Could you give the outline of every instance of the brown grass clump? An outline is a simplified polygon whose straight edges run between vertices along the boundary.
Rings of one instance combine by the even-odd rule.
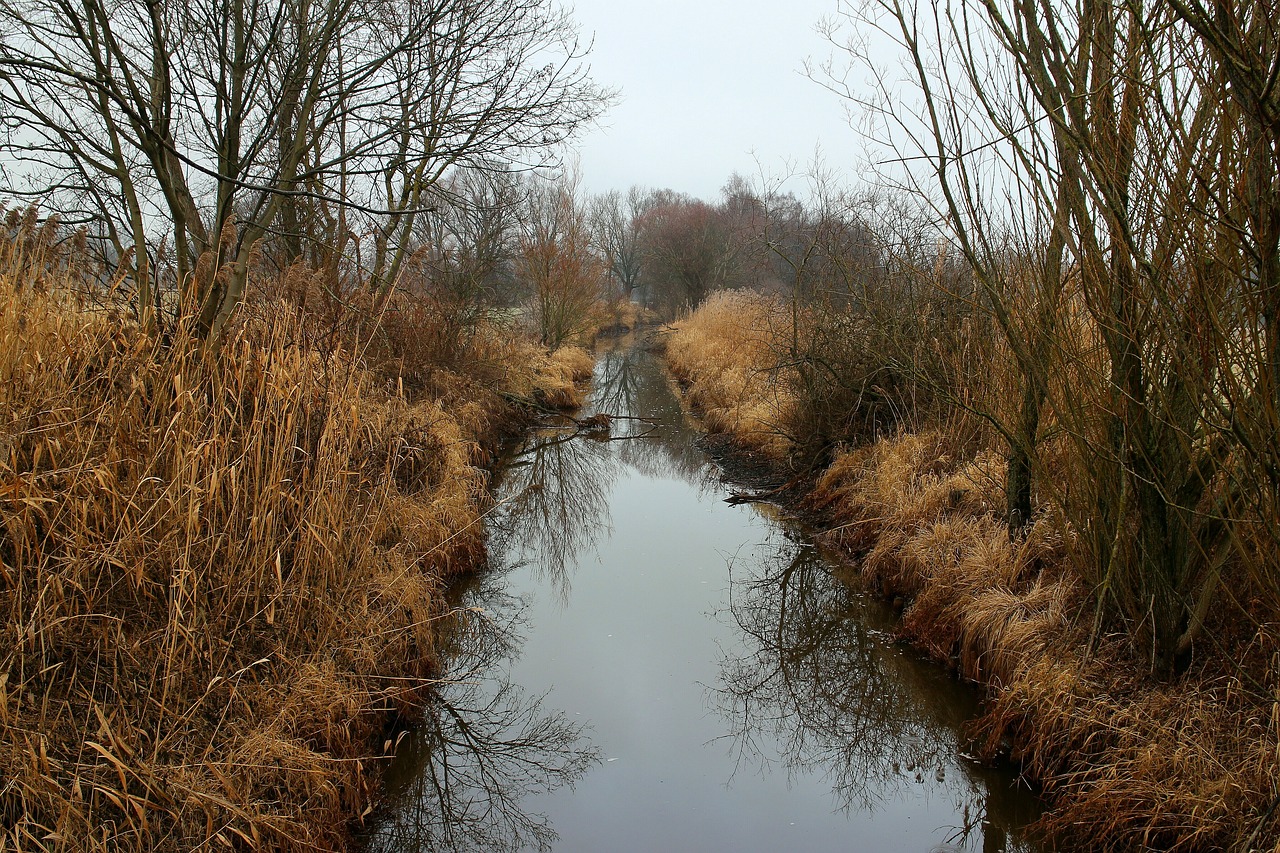
[[[1014,544],[994,515],[1003,485],[1001,462],[993,453],[983,453],[969,463],[957,464],[940,452],[946,441],[938,434],[904,436],[840,455],[819,481],[809,502],[837,522],[827,537],[844,549],[862,551],[861,574],[877,589],[908,604],[901,629],[939,658],[954,659],[968,677],[1000,683],[1013,677],[1067,634],[1068,610],[1079,602],[1079,592],[1058,573],[1044,570],[1062,550],[1066,535],[1061,519],[1041,517],[1020,543]]]
[[[1042,494],[1040,515],[1013,539],[1004,521],[1006,461],[998,437],[966,415],[930,416],[932,429],[876,440],[886,425],[909,426],[913,418],[882,417],[877,406],[911,398],[883,377],[857,386],[853,403],[822,384],[805,389],[799,373],[776,365],[807,331],[805,318],[790,326],[782,305],[763,296],[721,292],[679,324],[667,347],[668,362],[709,430],[728,433],[741,444],[782,456],[832,446],[805,508],[830,523],[825,539],[855,557],[864,583],[902,607],[899,634],[988,688],[987,710],[973,730],[992,758],[1011,744],[1013,755],[1048,791],[1053,809],[1038,827],[1069,849],[1280,850],[1280,690],[1280,634],[1265,598],[1274,587],[1238,585],[1227,591],[1233,606],[1210,616],[1212,640],[1197,644],[1193,665],[1175,682],[1151,679],[1146,655],[1124,636],[1094,638],[1094,601],[1087,542],[1077,527],[1089,519],[1066,515],[1065,502]],[[869,375],[892,358],[856,341],[849,360],[830,335],[816,350],[843,377]],[[986,395],[977,409],[1016,405],[1020,397],[987,359],[979,379],[965,363],[957,373],[973,382],[953,392]],[[1042,480],[1058,477],[1063,491],[1090,487],[1060,440],[1046,438],[1041,448]],[[1262,554],[1267,546],[1242,537],[1240,551]],[[927,399],[915,412],[933,412]]]
[[[1017,754],[1030,774],[1044,781],[1056,807],[1042,822],[1042,828],[1066,845],[1092,849],[1273,850],[1277,842],[1274,814],[1268,812],[1274,803],[1278,736],[1274,705],[1261,699],[1235,677],[1200,674],[1175,685],[1157,687],[1132,677],[1133,667],[1118,650],[1105,650],[1094,657],[1042,658],[1034,670],[996,693],[980,726],[991,738],[1006,737],[1017,745]]]
[[[860,571],[866,582],[904,604],[900,634],[989,688],[988,712],[974,727],[992,754],[1008,741],[1029,775],[1043,783],[1055,807],[1039,827],[1063,843],[1112,850],[1147,849],[1192,850],[1238,849],[1258,829],[1252,843],[1275,844],[1276,830],[1271,815],[1280,751],[1280,717],[1273,692],[1257,685],[1275,683],[1274,672],[1251,679],[1228,662],[1209,660],[1174,685],[1145,680],[1124,642],[1106,642],[1091,655],[1080,615],[1088,613],[1087,592],[1070,566],[1077,537],[1060,514],[1046,513],[1017,541],[996,518],[1003,488],[1000,459],[989,453],[963,464],[948,458],[943,435],[907,435],[839,455],[819,481],[809,503],[835,522],[828,537],[843,549],[861,554]],[[1255,642],[1274,651],[1274,638],[1261,628]]]
[[[465,416],[469,415],[477,397],[490,400],[496,405],[506,401],[517,401],[537,408],[565,410],[577,408],[585,402],[587,383],[594,371],[594,356],[582,347],[571,345],[561,347],[550,353],[530,339],[513,336],[510,331],[491,327],[484,330],[479,350],[482,365],[505,365],[499,374],[489,376],[487,381],[478,386],[477,376],[442,370],[436,371],[431,387],[444,399],[455,401]],[[493,418],[477,425],[482,434],[492,434]]]
[[[548,371],[552,392],[585,369],[582,353],[507,363],[515,390],[472,394],[461,378],[446,396],[413,395],[339,346],[309,349],[296,312],[282,304],[250,312],[215,357],[177,328],[163,346],[114,311],[90,308],[72,296],[66,271],[54,264],[33,284],[29,258],[9,246],[0,258],[0,349],[0,732],[0,850],[332,849],[371,799],[373,768],[366,759],[378,750],[389,712],[412,712],[437,677],[433,621],[440,616],[442,577],[471,566],[484,549],[480,519],[487,502],[476,431],[501,418],[495,398],[537,390],[539,369]]]
[[[597,335],[620,335],[646,325],[654,325],[657,321],[657,314],[624,296],[607,301],[602,308]]]
[[[795,444],[787,434],[795,397],[779,379],[770,334],[771,322],[779,307],[774,299],[745,291],[726,291],[713,294],[698,310],[679,323],[667,344],[666,355],[670,368],[685,387],[689,405],[701,415],[708,431],[729,435],[737,444],[781,460]]]
[[[539,362],[539,392],[536,396],[545,405],[559,409],[570,409],[580,407],[585,401],[585,382],[593,375],[595,358],[583,348],[576,346],[562,346]]]

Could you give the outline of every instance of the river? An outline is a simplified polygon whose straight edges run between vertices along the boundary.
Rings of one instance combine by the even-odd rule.
[[[501,473],[498,507],[490,517],[490,566],[450,593],[455,609],[447,641],[450,678],[420,724],[404,736],[387,776],[387,803],[363,840],[369,853],[526,850],[586,853],[609,851],[1033,851],[1020,830],[1040,814],[1040,805],[1007,768],[989,768],[965,756],[964,725],[977,711],[976,692],[892,639],[885,607],[860,593],[806,538],[805,532],[764,505],[728,505],[720,471],[703,451],[658,359],[637,346],[621,344],[600,355],[589,410],[640,418],[615,420],[609,437],[542,429],[515,451]]]

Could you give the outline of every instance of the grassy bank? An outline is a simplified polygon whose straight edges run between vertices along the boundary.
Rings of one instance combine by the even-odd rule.
[[[856,560],[863,582],[902,607],[899,634],[987,687],[986,715],[974,723],[974,737],[989,758],[1007,751],[1044,787],[1052,809],[1038,827],[1068,849],[1277,850],[1274,817],[1280,756],[1280,707],[1276,700],[1277,636],[1266,604],[1238,593],[1255,620],[1221,607],[1206,634],[1214,640],[1176,680],[1152,680],[1142,656],[1121,633],[1095,632],[1094,598],[1083,579],[1078,531],[1047,500],[1024,533],[1011,537],[1003,520],[1005,461],[989,444],[944,427],[869,438],[863,446],[838,446],[816,476],[803,508],[823,521],[828,542]],[[804,416],[785,363],[787,307],[762,297],[724,293],[681,323],[667,346],[668,362],[706,426],[786,464],[803,439]]]
[[[341,344],[290,302],[262,299],[245,312],[215,358],[175,325],[162,338],[146,334],[78,270],[74,247],[58,249],[51,234],[25,233],[0,243],[0,766],[0,850],[331,849],[343,845],[350,824],[372,803],[385,729],[398,713],[411,715],[439,674],[432,627],[441,614],[441,584],[483,556],[487,442],[521,422],[520,399],[571,406],[591,359],[579,349],[549,355],[504,329],[477,327],[467,341],[467,358],[449,368],[406,358],[407,346]],[[430,329],[412,328],[405,339],[424,340]]]
[[[764,453],[780,461],[786,458],[794,443],[790,431],[796,409],[796,401],[788,386],[777,382],[772,351],[776,305],[771,299],[742,291],[718,294],[677,327],[678,331],[666,340],[666,362],[684,389],[687,402],[702,416],[704,426],[712,432],[729,435],[744,448]]]

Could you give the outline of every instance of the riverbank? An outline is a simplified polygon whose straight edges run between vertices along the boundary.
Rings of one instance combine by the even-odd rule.
[[[591,394],[582,412],[616,414],[609,436],[560,426],[533,432],[498,476],[501,505],[490,517],[488,567],[450,590],[469,617],[448,655],[448,671],[465,675],[442,685],[424,720],[407,735],[387,776],[386,808],[370,821],[369,853],[414,853],[442,849],[525,851],[544,845],[558,853],[646,853],[657,850],[813,851],[864,850],[1038,850],[1021,831],[1040,811],[1007,767],[984,767],[966,756],[964,722],[976,712],[976,692],[890,639],[879,603],[857,594],[785,514],[728,503],[721,461],[730,461],[736,487],[764,488],[762,481],[740,482],[739,455],[706,454],[704,436],[683,410],[663,363],[640,345],[624,340],[601,342]]]
[[[345,844],[351,822],[372,807],[388,724],[414,714],[439,677],[434,631],[446,578],[472,568],[484,553],[482,520],[490,505],[485,468],[493,441],[530,419],[535,406],[575,406],[592,360],[582,349],[547,353],[506,330],[479,325],[453,364],[405,360],[412,347],[345,346],[332,317],[310,318],[282,299],[256,299],[214,356],[177,326],[161,337],[146,334],[126,311],[101,307],[73,253],[36,234],[0,245],[0,619],[0,847],[25,850],[335,849]],[[431,330],[413,327],[414,343]]]
[[[864,584],[901,607],[898,634],[986,687],[985,713],[972,726],[987,759],[1007,754],[1041,785],[1052,808],[1038,829],[1066,849],[1270,850],[1276,843],[1277,706],[1273,686],[1274,632],[1268,627],[1215,625],[1221,647],[1198,655],[1192,667],[1175,681],[1159,682],[1146,676],[1139,657],[1122,636],[1103,633],[1092,649],[1093,599],[1072,562],[1079,559],[1078,533],[1049,505],[1023,534],[1012,541],[1000,517],[1004,499],[1004,459],[991,448],[958,445],[943,430],[915,433],[899,432],[860,447],[837,447],[794,508],[817,516],[826,530],[823,539],[850,558]],[[731,293],[714,299],[678,326],[666,347],[667,362],[706,427],[785,467],[797,445],[803,443],[801,403],[778,366],[786,317],[770,299]]]

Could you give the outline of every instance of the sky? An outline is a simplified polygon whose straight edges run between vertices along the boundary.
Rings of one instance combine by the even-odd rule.
[[[836,12],[837,0],[630,0],[576,0],[572,5],[584,39],[595,38],[590,60],[593,78],[602,85],[620,90],[620,101],[576,145],[584,188],[593,193],[639,185],[681,191],[710,201],[717,199],[727,179],[735,171],[750,180],[807,170],[819,148],[828,167],[842,173],[855,168],[860,145],[847,120],[842,100],[803,74],[805,59],[824,60],[831,48],[814,27],[820,19]]]

